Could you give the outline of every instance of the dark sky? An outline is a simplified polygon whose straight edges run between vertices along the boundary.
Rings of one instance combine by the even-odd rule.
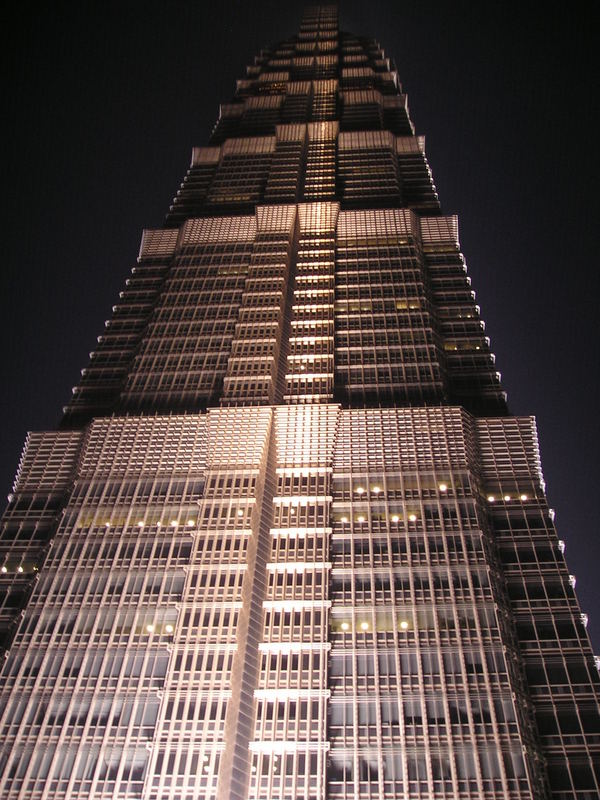
[[[547,488],[583,609],[589,613],[591,634],[600,650],[600,542],[596,502],[600,494],[598,462],[598,244],[593,224],[598,218],[598,93],[595,84],[594,28],[586,16],[554,4],[511,2],[342,2],[343,28],[376,36],[397,65],[418,133],[427,136],[427,152],[445,213],[458,213],[463,250],[514,414],[537,414]],[[0,20],[3,39],[4,106],[2,273],[1,311],[4,343],[0,484],[8,493],[26,431],[53,428],[136,257],[142,228],[158,227],[188,165],[192,145],[206,143],[220,103],[231,96],[235,83],[260,47],[297,32],[302,5],[278,2],[147,2],[11,4],[11,17]]]

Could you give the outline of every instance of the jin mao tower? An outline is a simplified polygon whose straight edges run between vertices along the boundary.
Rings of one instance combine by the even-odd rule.
[[[0,795],[4,798],[127,799],[422,798],[591,800],[599,795],[598,671],[546,499],[534,418],[511,416],[460,249],[456,217],[443,216],[420,134],[416,134],[395,67],[375,40],[339,31],[336,6],[308,8],[297,35],[260,52],[223,106],[207,146],[194,147],[189,168],[161,229],[143,231],[139,255],[56,430],[28,434],[0,533],[0,628],[6,653],[0,678]]]

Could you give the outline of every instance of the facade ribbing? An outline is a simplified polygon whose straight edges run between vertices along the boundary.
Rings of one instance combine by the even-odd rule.
[[[143,231],[139,257],[73,393],[59,430],[29,434],[0,529],[0,631],[6,655],[0,679],[0,796],[7,798],[190,800],[360,798],[592,800],[600,795],[599,674],[545,494],[534,418],[511,416],[459,245],[457,218],[442,215],[422,136],[416,135],[394,65],[375,41],[339,31],[336,6],[307,9],[298,35],[261,52],[221,111],[208,145],[194,148],[189,168],[161,229]]]

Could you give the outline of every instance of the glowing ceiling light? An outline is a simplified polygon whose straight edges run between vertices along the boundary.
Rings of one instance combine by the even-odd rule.
[[[147,624],[146,626],[146,630],[148,633],[152,633],[154,631],[155,627],[153,624]]]
[[[521,494],[520,497],[521,501],[527,501],[528,499],[528,495],[526,494]]]
[[[413,513],[411,514],[410,514],[408,518],[410,522],[416,522],[417,520],[417,515]]]
[[[187,522],[187,526],[189,527],[193,527],[195,523],[196,522],[192,519],[189,519]]]
[[[508,495],[504,495],[504,501],[509,502],[511,498],[511,496],[507,494]]]
[[[363,523],[365,522],[365,518],[363,515],[359,515],[357,518],[357,520],[359,523]]]
[[[406,620],[402,620],[400,623],[400,627],[402,630],[406,630],[409,628],[409,624]]]
[[[356,493],[360,495],[364,493],[365,491],[364,487],[360,486],[355,489]]]
[[[7,568],[4,564],[0,569],[0,572],[4,574],[8,573],[7,572]]]
[[[348,622],[342,622],[341,624],[341,628],[344,632],[345,631],[349,630],[349,626],[350,627]]]
[[[142,521],[138,521],[137,525],[140,529],[141,528],[144,526],[144,522]]]
[[[366,631],[369,629],[369,624],[367,621],[363,621],[360,626],[361,630]]]
[[[165,627],[165,630],[167,633],[171,633],[175,630],[174,629],[173,625],[169,624],[168,623]]]
[[[22,565],[19,565],[17,568],[17,572],[19,573],[23,573],[24,570],[23,569]]]
[[[178,525],[178,521],[176,520],[171,520],[171,523],[170,523],[172,527],[177,527]]]
[[[441,483],[440,482],[439,487],[440,492],[446,492],[448,489],[448,487],[446,483]]]
[[[394,516],[393,514],[391,518],[392,522],[396,523],[399,521],[399,517],[396,513]]]
[[[495,496],[493,495],[488,495],[487,499],[489,503],[490,502],[495,502]]]

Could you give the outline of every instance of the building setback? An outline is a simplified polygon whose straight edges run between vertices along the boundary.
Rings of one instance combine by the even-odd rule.
[[[421,136],[415,133],[394,65],[375,41],[339,31],[336,6],[308,8],[297,36],[260,52],[221,111],[208,145],[194,148],[190,166],[161,229],[144,231],[138,259],[66,408],[60,430],[29,433],[0,530],[0,633],[5,654],[0,680],[0,797],[25,798],[184,800],[395,798],[505,800],[595,800],[600,794],[599,674],[545,494],[534,418],[511,416],[459,245],[457,219],[442,214]]]

